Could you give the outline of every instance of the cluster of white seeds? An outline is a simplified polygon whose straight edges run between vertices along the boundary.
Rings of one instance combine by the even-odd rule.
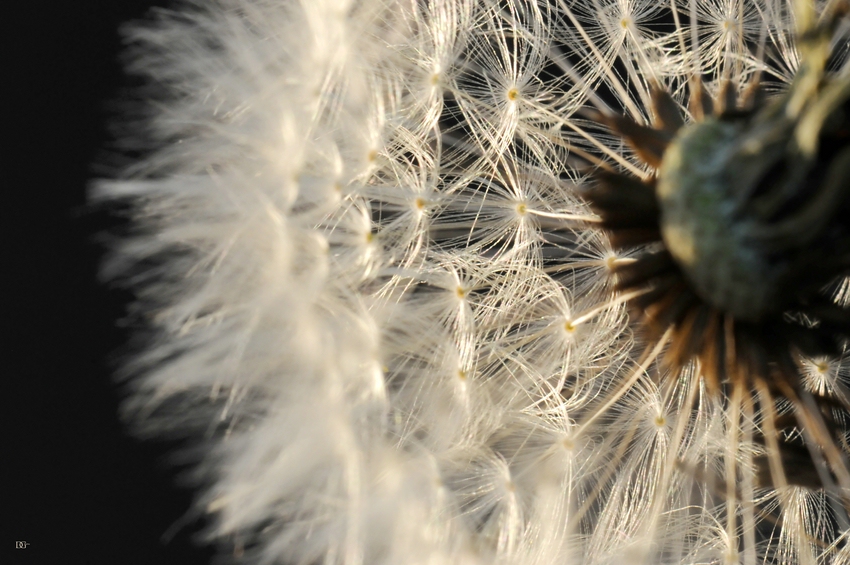
[[[785,89],[796,69],[793,11],[781,0],[684,0],[673,5],[647,0],[214,0],[189,2],[127,32],[136,57],[130,70],[145,75],[165,99],[150,105],[146,134],[157,147],[121,180],[99,184],[98,197],[132,199],[137,233],[116,250],[109,275],[126,277],[140,295],[140,315],[158,331],[128,367],[137,388],[127,408],[144,432],[192,432],[207,448],[197,467],[205,478],[198,505],[213,516],[215,537],[232,543],[241,556],[262,563],[471,563],[564,564],[653,563],[835,564],[840,539],[823,496],[794,488],[782,494],[752,485],[752,461],[763,447],[752,438],[758,418],[730,445],[728,405],[684,377],[660,373],[656,345],[641,342],[608,275],[616,256],[579,195],[591,161],[645,178],[651,173],[618,137],[587,117],[582,108],[603,105],[645,124],[650,120],[650,80],[666,86],[687,116],[687,79],[698,67],[710,92],[727,76],[742,85],[758,71],[770,91]],[[849,360],[816,360],[807,374],[814,389],[847,375]],[[716,486],[730,457],[742,468],[739,498],[730,506]]]

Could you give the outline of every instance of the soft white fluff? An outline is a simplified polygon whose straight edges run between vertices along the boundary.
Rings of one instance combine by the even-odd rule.
[[[577,192],[587,173],[569,156],[590,153],[622,169],[645,174],[638,160],[609,132],[575,113],[593,97],[646,122],[651,77],[668,86],[684,109],[688,70],[699,64],[712,91],[725,71],[743,81],[760,68],[773,89],[785,88],[796,67],[791,10],[780,1],[701,0],[677,6],[683,29],[651,24],[671,11],[654,0],[507,0],[197,0],[127,31],[135,55],[131,69],[146,76],[162,100],[150,105],[146,127],[157,148],[119,180],[98,184],[97,198],[131,198],[138,232],[117,249],[107,275],[123,277],[139,292],[139,313],[157,332],[127,368],[136,387],[127,409],[145,432],[193,432],[206,449],[197,467],[206,480],[197,505],[215,516],[213,537],[233,541],[238,553],[259,563],[397,564],[498,563],[821,563],[836,559],[810,536],[832,542],[837,535],[817,516],[825,501],[801,490],[782,506],[786,527],[775,529],[752,513],[753,499],[770,507],[775,492],[744,490],[736,529],[727,527],[725,502],[686,466],[722,477],[725,460],[734,456],[746,475],[758,446],[744,437],[730,447],[725,404],[697,390],[699,412],[685,410],[689,379],[659,378],[657,364],[640,365],[647,344],[635,342],[622,302],[613,300],[606,270],[615,257],[602,234],[581,221],[588,213]],[[831,377],[847,370],[847,359],[830,362]],[[681,52],[694,33],[699,52]],[[686,26],[689,12],[698,13],[699,27]],[[830,386],[817,371],[812,386]]]

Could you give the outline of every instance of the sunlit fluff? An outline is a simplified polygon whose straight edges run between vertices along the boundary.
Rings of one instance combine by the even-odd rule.
[[[792,11],[787,3],[707,0],[663,7],[654,1],[288,0],[219,0],[186,3],[126,32],[135,56],[130,70],[146,77],[164,101],[149,106],[145,134],[154,149],[119,181],[99,183],[96,198],[130,199],[137,233],[118,246],[105,274],[126,280],[139,293],[139,314],[157,332],[126,367],[134,388],[126,409],[143,432],[189,434],[204,441],[198,508],[211,515],[214,537],[248,560],[287,563],[760,563],[840,563],[846,549],[823,495],[789,487],[781,492],[752,487],[752,460],[765,448],[752,439],[762,421],[750,407],[707,395],[689,365],[678,375],[663,374],[657,359],[663,344],[644,343],[629,321],[623,296],[614,296],[608,271],[618,258],[580,197],[592,163],[644,176],[649,172],[616,135],[589,118],[583,108],[607,106],[646,124],[650,119],[650,80],[665,86],[686,112],[687,79],[699,68],[710,93],[724,76],[743,86],[758,71],[771,91],[784,89],[797,68]],[[847,378],[849,359],[810,362],[813,390]],[[722,476],[731,459],[742,469],[739,499],[727,503]],[[847,73],[846,46],[837,45],[836,72]],[[743,427],[730,443],[729,427]]]

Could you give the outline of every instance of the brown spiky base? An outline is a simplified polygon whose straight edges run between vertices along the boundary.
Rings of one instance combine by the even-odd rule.
[[[818,132],[816,153],[803,155],[793,134],[785,134],[778,151],[775,142],[770,154],[756,155],[754,184],[731,194],[737,201],[739,220],[766,234],[754,248],[777,275],[762,282],[767,288],[734,288],[735,281],[721,278],[722,293],[698,278],[704,271],[721,268],[731,259],[716,256],[677,257],[664,228],[671,214],[658,190],[665,154],[687,128],[698,128],[705,121],[733,124],[744,136],[768,122],[792,131],[798,122],[783,124],[775,117],[787,100],[774,100],[768,105],[761,102],[757,86],[753,84],[739,104],[732,84],[726,84],[713,103],[696,81],[692,85],[691,112],[697,123],[686,127],[674,100],[662,88],[654,88],[654,127],[637,124],[625,116],[599,116],[600,120],[624,138],[654,173],[647,180],[609,171],[596,173],[595,182],[585,195],[617,251],[645,244],[648,250],[631,262],[620,262],[613,269],[617,291],[639,293],[629,302],[653,341],[671,330],[665,361],[674,371],[696,358],[708,392],[719,395],[738,385],[749,391],[766,389],[774,399],[786,399],[799,408],[812,398],[818,413],[809,412],[806,439],[789,431],[805,425],[801,418],[776,418],[773,426],[779,433],[781,456],[788,482],[819,489],[832,479],[816,468],[828,459],[833,472],[847,461],[825,452],[827,441],[842,447],[849,398],[839,391],[833,396],[807,393],[802,381],[799,358],[840,355],[850,341],[850,299],[835,297],[844,277],[850,274],[850,79],[843,79],[846,84]],[[770,295],[771,300],[757,311],[743,301],[743,316],[731,307],[724,296],[750,292]],[[765,461],[756,478],[766,485],[773,482]],[[735,176],[736,170],[716,171],[719,184]],[[696,221],[712,210],[694,210]],[[775,406],[762,406],[762,413],[774,414]],[[818,444],[814,452],[808,443]]]

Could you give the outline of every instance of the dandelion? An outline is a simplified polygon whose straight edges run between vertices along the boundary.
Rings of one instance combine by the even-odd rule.
[[[501,563],[838,564],[850,562],[848,443],[850,199],[848,195],[848,8],[844,2],[692,0],[662,4],[646,0],[309,0],[216,0],[185,3],[127,31],[135,71],[156,88],[132,141],[146,140],[145,155],[118,180],[97,183],[95,199],[128,200],[135,232],[118,244],[104,272],[137,290],[137,315],[153,333],[125,369],[132,391],[125,408],[142,433],[187,435],[200,443],[198,508],[212,517],[211,540],[230,543],[235,556],[256,563]]]

